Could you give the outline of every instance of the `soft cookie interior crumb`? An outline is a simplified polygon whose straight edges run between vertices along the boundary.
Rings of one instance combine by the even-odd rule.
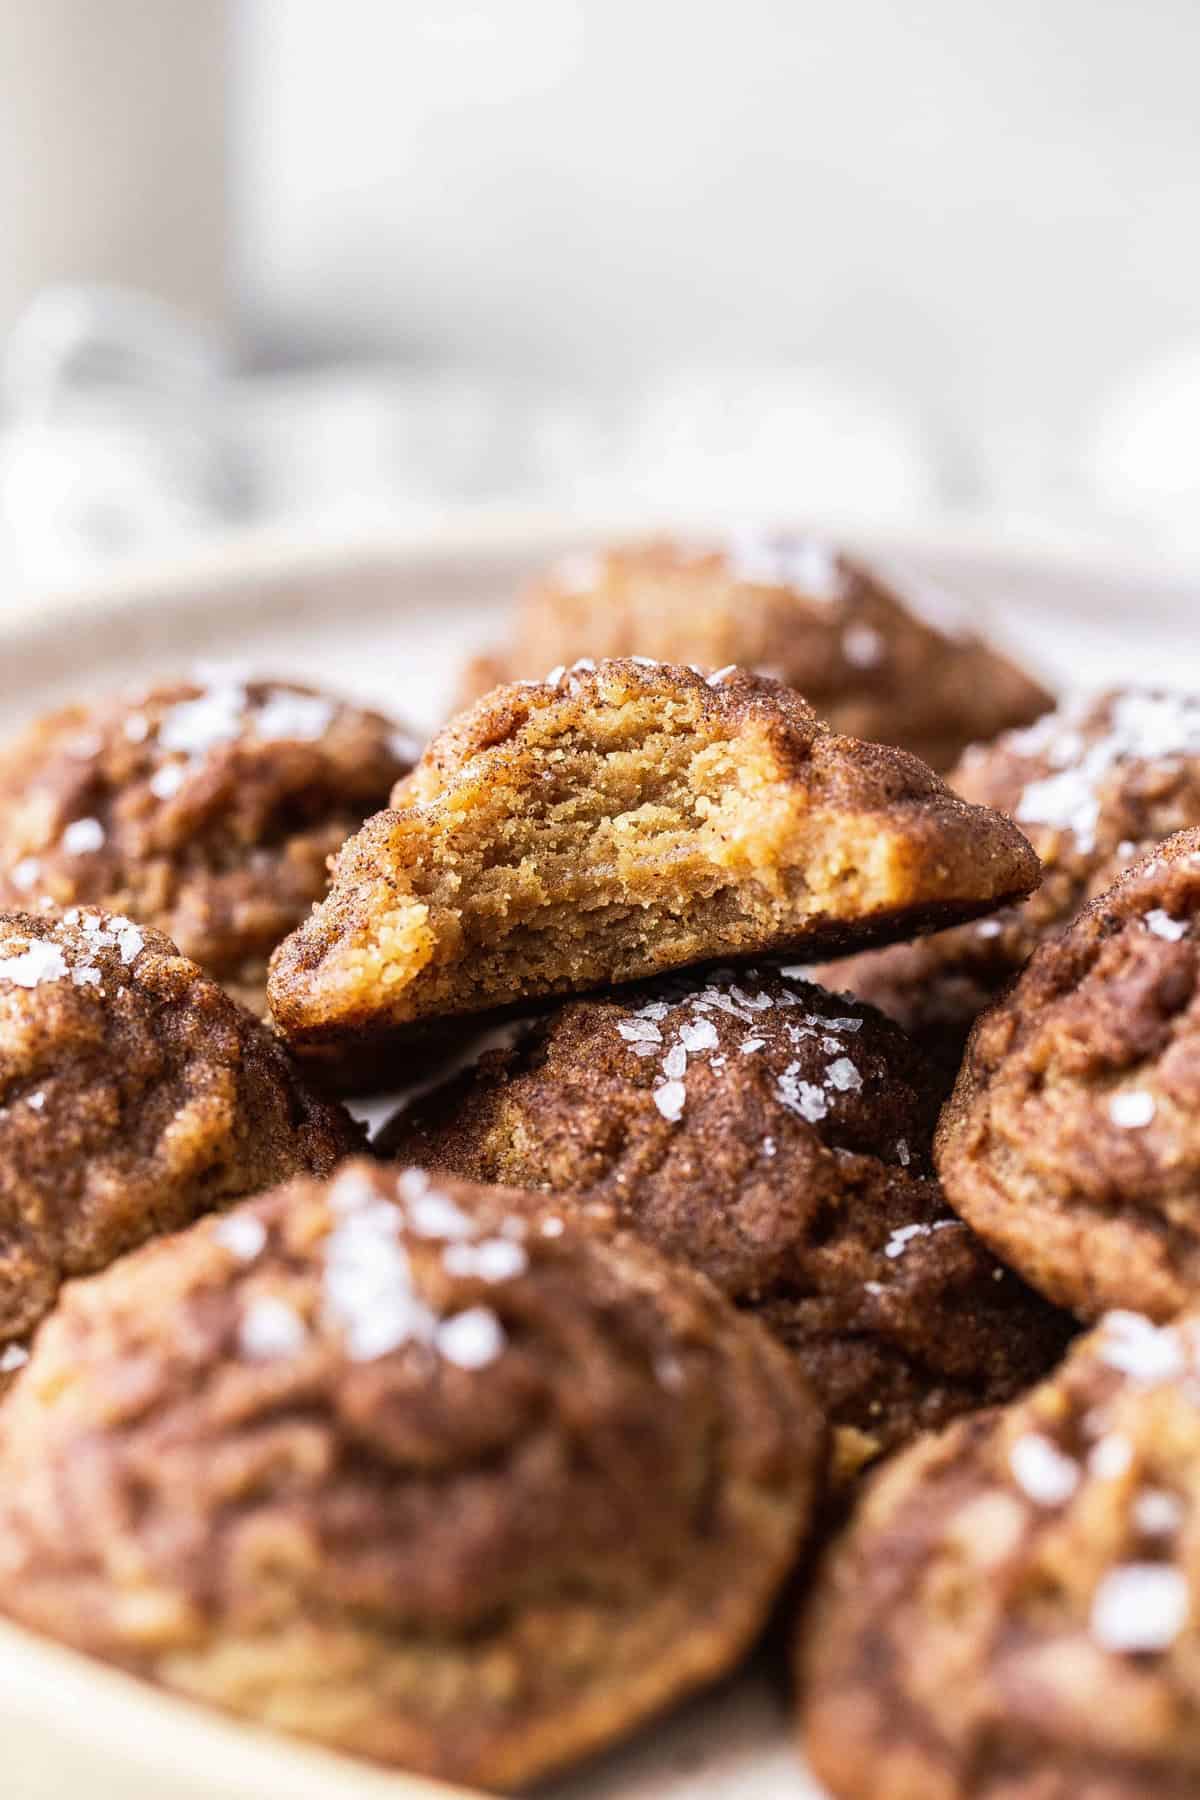
[[[515,685],[492,696],[436,740],[424,762],[341,855],[330,899],[276,956],[272,1002],[284,1030],[302,1034],[339,1024],[477,1010],[533,994],[575,990],[721,956],[821,941],[870,938],[898,915],[960,916],[1034,880],[1033,860],[1015,829],[959,803],[912,757],[833,736],[802,701],[779,684],[737,673],[707,681],[688,670],[645,668],[630,660],[562,674],[554,684]]]

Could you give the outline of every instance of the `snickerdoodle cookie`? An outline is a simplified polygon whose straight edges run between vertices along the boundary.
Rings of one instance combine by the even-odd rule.
[[[1011,1397],[1051,1368],[1071,1335],[1071,1322],[1005,1271],[943,1203],[929,1157],[940,1086],[916,1047],[883,1015],[779,972],[750,969],[684,976],[575,1002],[510,1034],[514,1040],[401,1112],[379,1142],[382,1153],[470,1178],[544,1189],[638,1234],[712,1279],[743,1308],[753,1311],[793,1351],[834,1423],[839,1476],[964,1410]]]
[[[705,1282],[634,1240],[595,1237],[524,1194],[430,1181],[419,1173],[352,1161],[327,1185],[305,1179],[136,1253],[98,1277],[69,1285],[0,1412],[0,1606],[24,1623],[188,1696],[361,1755],[447,1778],[509,1790],[584,1756],[734,1663],[757,1633],[805,1535],[824,1468],[824,1425],[790,1358]]]
[[[511,645],[470,665],[464,686],[469,699],[513,677],[532,677],[556,664],[568,665],[578,658],[641,655],[712,669],[732,663],[770,673],[800,692],[838,732],[911,750],[937,770],[950,767],[967,743],[1031,721],[1054,703],[1043,687],[1014,663],[961,627],[962,610],[929,593],[905,596],[877,570],[810,537],[757,531],[736,534],[718,546],[663,542],[566,557],[522,595]]]
[[[1039,948],[1014,986],[978,1023],[937,1136],[937,1160],[948,1197],[1004,1260],[1047,1295],[1089,1320],[1110,1306],[1129,1306],[1161,1320],[1200,1296],[1200,829],[1172,836],[1090,904],[1064,934]]]
[[[815,951],[885,940],[982,912],[1031,890],[1038,877],[1036,857],[1010,822],[958,799],[914,756],[831,733],[794,692],[776,682],[736,671],[709,676],[628,660],[574,668],[552,682],[518,683],[495,692],[437,735],[392,802],[341,850],[330,895],[274,955],[270,986],[272,1014],[295,1045],[352,1044],[412,1023],[640,977],[703,960],[793,950]]]
[[[1037,945],[1062,932],[1087,900],[1105,891],[1125,868],[1175,831],[1200,824],[1200,698],[1158,691],[1126,690],[1069,703],[1031,728],[970,751],[947,781],[964,798],[1012,816],[1043,861],[1043,883],[1029,900],[986,919],[908,944],[898,944],[813,971],[817,979],[871,1001],[916,1035],[947,1068],[956,1069],[970,1025],[1019,971]]]
[[[0,757],[0,906],[98,904],[162,931],[248,1005],[262,1012],[268,954],[327,890],[327,859],[369,814],[385,803],[392,785],[414,762],[419,746],[392,722],[308,687],[216,675],[206,684],[183,682],[56,712],[31,725]]]
[[[1058,1372],[1020,1404],[966,1421],[915,1445],[882,1470],[821,1577],[800,1636],[801,1732],[810,1764],[839,1800],[1184,1800],[1200,1789],[1200,1314],[1161,1330],[1137,1314],[1116,1312],[1081,1342]]]
[[[22,1361],[21,1341],[49,1309],[64,1278],[101,1268],[136,1243],[300,1172],[326,1173],[362,1142],[346,1113],[309,1093],[277,1039],[160,933],[96,909],[73,909],[64,916],[0,914],[0,1353],[0,1371]]]

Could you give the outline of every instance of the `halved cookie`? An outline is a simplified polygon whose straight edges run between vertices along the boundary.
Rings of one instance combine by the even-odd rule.
[[[732,663],[772,674],[798,691],[841,733],[908,748],[936,769],[948,768],[968,743],[1029,722],[1054,703],[1044,688],[1010,660],[962,627],[963,611],[927,589],[907,595],[867,563],[839,554],[822,540],[786,532],[745,531],[710,546],[664,541],[566,557],[526,590],[520,603],[512,645],[469,666],[463,699],[473,699],[495,684],[587,656],[596,658],[640,655],[713,669]]]
[[[538,996],[631,979],[707,959],[848,946],[887,939],[977,914],[1033,888],[1037,860],[1011,823],[955,798],[923,764],[902,752],[837,736],[789,688],[736,670],[705,679],[691,671],[626,661],[576,668],[552,681],[501,688],[443,731],[382,812],[342,849],[330,895],[274,956],[269,993],[275,1019],[293,1043],[353,1042],[421,1019],[481,1011]]]
[[[0,1413],[0,1607],[28,1625],[192,1698],[372,1759],[509,1791],[592,1752],[734,1664],[757,1634],[804,1541],[824,1471],[825,1426],[788,1357],[701,1278],[667,1263],[638,1241],[596,1239],[525,1193],[477,1189],[359,1161],[324,1185],[305,1179],[127,1258],[101,1276],[69,1286]]]
[[[882,1015],[776,971],[749,969],[679,977],[565,1005],[401,1112],[377,1143],[381,1154],[475,1179],[544,1189],[611,1227],[624,1226],[711,1279],[742,1307],[755,1313],[796,1356],[834,1425],[838,1476],[961,1412],[1013,1396],[1053,1366],[1074,1325],[1007,1272],[944,1203],[930,1163],[939,1085],[917,1049]]]

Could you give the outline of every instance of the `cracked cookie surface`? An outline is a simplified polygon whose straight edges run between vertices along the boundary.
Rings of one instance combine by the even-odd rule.
[[[508,1046],[487,1050],[473,1066],[402,1110],[377,1144],[380,1153],[476,1179],[542,1189],[646,1240],[704,1274],[764,1323],[795,1355],[832,1419],[839,1476],[958,1413],[1013,1396],[1053,1366],[1071,1334],[1071,1322],[1008,1273],[944,1203],[930,1163],[940,1086],[918,1050],[882,1015],[776,970],[750,968],[686,975],[569,1004],[543,1018],[508,1027]]]
[[[870,1001],[901,1023],[954,1075],[973,1020],[997,998],[1039,945],[1062,933],[1087,901],[1108,889],[1122,871],[1177,830],[1200,825],[1200,700],[1186,694],[1130,689],[1068,703],[1030,728],[971,749],[946,780],[963,797],[1011,816],[1030,840],[1043,865],[1042,884],[1028,900],[985,919],[907,944],[897,944],[812,971],[814,978]]]
[[[210,682],[163,684],[140,695],[69,707],[39,720],[7,747],[0,759],[0,906],[98,904],[160,930],[253,1010],[263,1012],[268,954],[327,890],[327,861],[414,762],[420,746],[395,723],[308,687],[215,674]]]
[[[359,1160],[324,1184],[304,1179],[134,1254],[100,1276],[68,1286],[0,1414],[0,1605],[26,1624],[193,1698],[382,1762],[507,1791],[588,1754],[734,1663],[756,1634],[805,1537],[824,1466],[824,1421],[789,1358],[704,1281],[629,1237],[603,1241],[523,1192],[476,1188]]]
[[[1169,838],[1090,904],[1062,936],[1039,948],[1011,990],[977,1023],[956,1087],[938,1125],[937,1162],[949,1200],[1005,1260],[1051,1298],[1089,1320],[1108,1307],[1129,1306],[1163,1320],[1200,1293],[1200,833],[1194,829]]]
[[[50,1307],[63,1279],[100,1268],[141,1241],[305,1170],[324,1175],[361,1144],[361,1135],[341,1108],[312,1095],[277,1038],[159,933],[113,914],[81,907],[58,919],[45,914],[0,914],[0,1349],[9,1344],[8,1367],[22,1359],[20,1344]]]
[[[838,1800],[1187,1800],[1200,1789],[1200,1536],[1200,1318],[1193,1312],[1164,1330],[1137,1314],[1115,1312],[1077,1346],[1059,1372],[1015,1406],[963,1421],[917,1444],[883,1468],[826,1564],[800,1626],[801,1734],[811,1766]]]

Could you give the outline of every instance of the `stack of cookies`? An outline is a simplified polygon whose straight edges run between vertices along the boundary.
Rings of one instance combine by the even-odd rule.
[[[1131,692],[1064,709],[1010,661],[898,595],[877,573],[809,541],[765,538],[574,557],[530,590],[510,647],[475,658],[465,688],[486,689],[419,751],[404,725],[303,687],[224,676],[56,714],[9,747],[0,774],[0,1608],[18,1621],[191,1697],[380,1761],[508,1792],[572,1764],[739,1663],[785,1592],[797,1616],[800,1728],[813,1767],[846,1800],[1127,1800],[1200,1786],[1200,701]],[[405,1084],[411,1093],[369,1147],[335,1094]]]

